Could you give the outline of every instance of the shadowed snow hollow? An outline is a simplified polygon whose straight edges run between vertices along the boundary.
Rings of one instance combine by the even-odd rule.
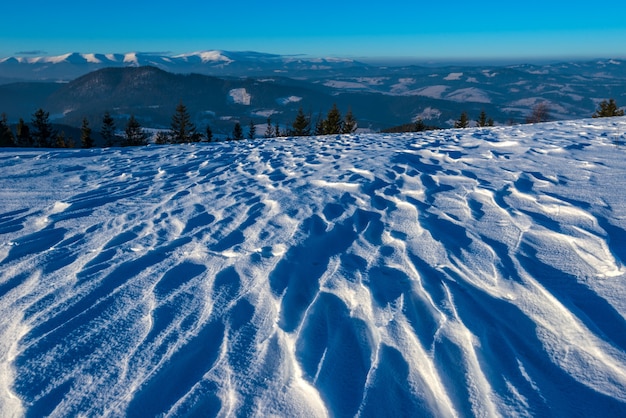
[[[505,128],[453,130],[420,134],[323,137],[177,146],[59,151],[6,149],[0,151],[0,381],[0,416],[271,416],[600,416],[626,416],[626,147],[614,142],[625,139],[626,118],[613,118]]]

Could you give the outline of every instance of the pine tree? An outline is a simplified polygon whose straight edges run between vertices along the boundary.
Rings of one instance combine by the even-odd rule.
[[[191,118],[185,105],[180,101],[176,108],[175,114],[172,116],[171,129],[171,134],[172,142],[177,143],[184,143],[195,142],[196,132],[196,126],[191,122]]]
[[[274,129],[274,133],[275,137],[279,137],[281,136],[281,132],[280,127],[278,122],[276,122]]]
[[[292,124],[292,128],[289,134],[293,136],[309,136],[311,132],[311,126],[310,117],[307,117],[304,113],[302,107],[300,107],[297,116]]]
[[[244,137],[242,128],[239,122],[237,122],[234,127],[233,132],[233,139],[236,140],[242,140]]]
[[[205,132],[206,132],[205,136],[206,138],[206,142],[212,142],[213,138],[213,133],[211,128],[208,124]]]
[[[82,148],[92,148],[94,144],[94,140],[91,136],[92,131],[89,125],[87,118],[83,118],[81,129],[81,144]]]
[[[608,102],[604,100],[600,103],[598,108],[592,116],[594,118],[609,117],[620,116],[624,116],[624,109],[619,109],[614,99],[611,98]]]
[[[341,114],[338,109],[336,104],[333,104],[333,106],[330,111],[329,111],[325,120],[323,123],[323,133],[326,135],[341,134],[343,131],[343,123]]]
[[[325,127],[324,125],[324,121],[322,118],[321,111],[318,115],[315,125],[314,131],[314,135],[318,136],[320,135],[324,135],[324,131]]]
[[[136,146],[147,145],[147,134],[143,130],[140,124],[132,114],[127,123],[125,131],[125,137],[122,146]]]
[[[56,135],[55,144],[54,146],[57,148],[67,148],[65,133],[66,132],[62,131]]]
[[[164,145],[170,142],[170,138],[168,132],[164,131],[158,131],[155,136],[155,144],[160,145]]]
[[[103,122],[100,133],[104,140],[104,146],[109,147],[113,146],[118,138],[115,132],[116,128],[115,127],[114,121],[109,112],[108,111],[104,113]]]
[[[349,108],[344,120],[342,133],[347,134],[351,134],[355,132],[357,128],[357,122],[353,115],[352,110],[350,109]]]
[[[17,127],[16,131],[17,135],[16,141],[18,147],[33,147],[33,142],[29,127],[22,118],[20,118]]]
[[[3,113],[0,120],[0,147],[11,147],[15,146],[15,138],[11,130],[5,113]]]
[[[422,132],[427,130],[426,126],[423,121],[422,118],[418,118],[416,122],[415,121],[414,130],[416,132]]]
[[[267,123],[266,130],[264,136],[266,138],[270,138],[275,136],[274,133],[273,127],[272,126],[271,117],[268,117],[267,119]]]
[[[469,120],[468,116],[466,112],[462,112],[462,113],[459,120],[456,121],[454,125],[455,128],[467,128],[469,125]]]
[[[248,136],[249,139],[254,139],[256,135],[256,128],[254,122],[251,120],[250,120]]]
[[[56,134],[53,130],[52,126],[49,120],[49,113],[40,108],[33,115],[32,123],[33,129],[32,136],[35,142],[35,146],[40,147],[50,147],[51,145],[52,138],[56,136]]]

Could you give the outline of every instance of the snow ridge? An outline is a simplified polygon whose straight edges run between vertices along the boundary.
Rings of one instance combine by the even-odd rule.
[[[0,228],[0,416],[213,416],[217,415],[250,416],[615,416],[626,415],[626,168],[624,164],[626,117],[522,126],[393,135],[353,135],[129,149],[57,150],[1,149]]]

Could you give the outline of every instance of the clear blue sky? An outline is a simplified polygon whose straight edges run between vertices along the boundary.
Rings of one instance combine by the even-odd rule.
[[[0,25],[0,57],[43,50],[48,56],[69,52],[148,52],[165,51],[177,53],[214,49],[322,56],[369,57],[408,57],[420,59],[595,57],[626,57],[626,2],[597,3],[586,1],[552,2],[548,0],[504,1],[382,1],[372,2],[337,0],[295,1],[239,1],[181,0],[161,1],[111,0],[104,2],[49,0],[22,1],[8,0],[0,7],[2,18]]]

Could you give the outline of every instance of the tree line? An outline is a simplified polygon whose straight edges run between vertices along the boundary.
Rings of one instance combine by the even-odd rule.
[[[593,118],[609,117],[620,116],[624,116],[624,110],[619,108],[614,99],[610,99],[601,101],[596,110],[592,115]],[[527,124],[546,122],[551,119],[549,106],[547,102],[540,102],[535,105],[525,120]],[[476,121],[476,126],[479,127],[494,126],[494,121],[490,117],[488,119],[484,109]],[[455,121],[454,126],[456,128],[468,128],[470,125],[470,121],[467,112],[462,112],[458,120]]]
[[[0,147],[74,148],[78,145],[73,138],[66,136],[65,132],[56,130],[50,121],[50,114],[39,108],[32,116],[31,123],[27,124],[21,117],[18,123],[14,134],[7,120],[6,114],[2,114],[0,121]],[[319,116],[313,126],[311,114],[306,115],[301,107],[293,122],[282,130],[279,124],[273,125],[270,116],[267,120],[267,127],[263,137],[327,135],[338,134],[349,134],[356,131],[357,122],[350,108],[343,118],[335,103],[325,117]],[[208,124],[204,132],[200,132],[194,124],[186,107],[181,100],[176,108],[169,129],[158,131],[153,139],[156,144],[177,144],[199,142],[214,142],[214,136],[211,128]],[[121,134],[117,130],[114,120],[108,111],[103,116],[99,132],[105,147],[119,146],[140,146],[148,144],[150,137],[133,115],[129,117]],[[92,148],[95,144],[93,131],[87,119],[83,118],[80,130],[80,148]],[[227,136],[226,140],[241,140],[246,138],[240,122],[236,122],[231,134]],[[253,139],[257,137],[256,126],[251,119],[248,129],[247,138]]]

